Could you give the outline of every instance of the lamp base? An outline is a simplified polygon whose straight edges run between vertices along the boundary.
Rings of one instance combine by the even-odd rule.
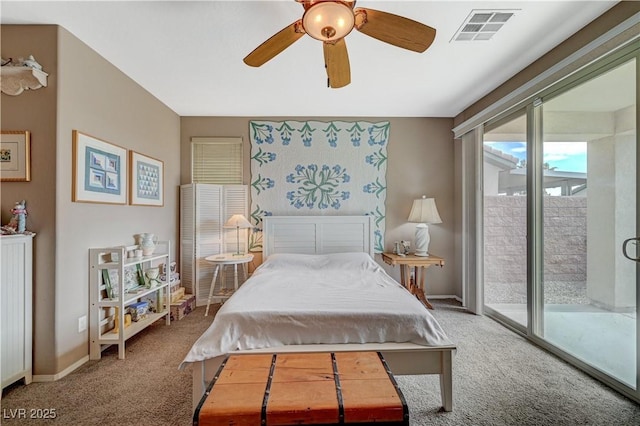
[[[241,253],[239,250],[240,246],[239,241],[239,226],[237,226],[236,229],[237,239],[236,252],[232,254],[234,255],[232,256],[244,256],[244,253]]]
[[[429,257],[428,250],[430,239],[429,231],[427,224],[420,223],[416,226],[415,237],[415,251],[414,255],[420,257]]]

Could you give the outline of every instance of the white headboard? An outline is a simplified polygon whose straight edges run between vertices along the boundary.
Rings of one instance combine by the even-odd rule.
[[[322,254],[352,252],[365,252],[374,255],[373,225],[373,216],[263,216],[263,255],[266,259],[270,254],[281,253]]]

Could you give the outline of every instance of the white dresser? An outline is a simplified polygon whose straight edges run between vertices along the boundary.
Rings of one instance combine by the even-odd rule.
[[[3,388],[21,379],[28,385],[32,379],[32,245],[33,235],[6,235],[0,236],[0,315],[1,379]]]

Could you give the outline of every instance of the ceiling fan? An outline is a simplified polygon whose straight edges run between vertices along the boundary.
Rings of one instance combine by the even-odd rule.
[[[381,11],[365,8],[355,8],[355,0],[340,1],[328,0],[294,0],[302,4],[304,11],[302,18],[289,25],[265,41],[244,58],[244,62],[249,66],[259,67],[286,49],[306,33],[313,38],[323,42],[324,57],[329,87],[334,88],[343,87],[351,83],[349,58],[344,37],[348,35],[354,28],[364,34],[395,46],[417,52],[424,52],[433,42],[436,32],[434,28],[404,17]]]

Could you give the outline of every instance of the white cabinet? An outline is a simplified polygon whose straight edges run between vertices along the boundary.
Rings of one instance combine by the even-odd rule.
[[[248,207],[248,189],[246,185],[185,184],[180,186],[180,201],[181,205],[180,226],[180,267],[181,281],[187,292],[196,295],[196,306],[206,306],[213,273],[213,265],[204,259],[209,256],[226,252],[235,252],[237,248],[237,238],[235,229],[227,229],[222,227],[232,214],[241,214],[247,217]],[[240,230],[240,251],[246,251],[247,239],[247,230]]]
[[[100,359],[102,350],[112,344],[118,345],[118,358],[125,359],[125,341],[159,319],[165,318],[166,325],[170,325],[170,274],[159,275],[157,281],[145,283],[144,277],[149,269],[165,265],[165,271],[169,269],[171,248],[170,241],[158,241],[152,255],[135,258],[127,257],[128,253],[142,249],[137,245],[89,249],[90,261],[89,269],[90,299],[90,360]],[[129,323],[126,311],[131,311],[139,302],[147,302],[149,311]]]
[[[1,264],[0,269],[0,332],[1,362],[0,366],[2,387],[3,388],[23,378],[27,385],[32,381],[32,243],[33,235],[5,235],[0,237]]]

